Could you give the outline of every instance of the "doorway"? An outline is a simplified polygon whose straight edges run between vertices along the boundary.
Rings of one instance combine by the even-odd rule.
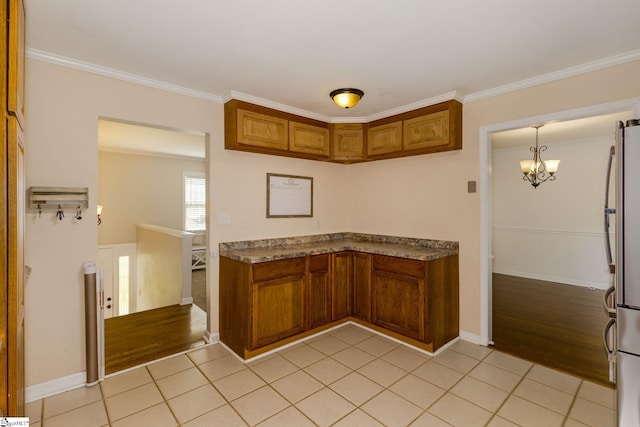
[[[98,203],[102,208],[98,228],[99,266],[103,273],[104,293],[104,373],[108,374],[204,344],[207,320],[206,299],[206,253],[206,180],[208,164],[206,157],[206,134],[100,117],[98,125],[98,185]],[[191,331],[177,340],[178,332],[169,328]],[[144,344],[145,338],[150,340],[149,346]]]
[[[593,143],[593,133],[583,120],[604,120],[608,140],[612,141],[616,117],[607,115],[622,112],[629,116],[633,102],[621,102],[488,126],[480,128],[480,188],[482,204],[481,217],[481,344],[494,344],[494,321],[493,280],[497,281],[495,288],[507,286],[510,291],[515,279],[526,284],[523,289],[531,290],[541,284],[543,289],[551,289],[550,285],[559,283],[562,290],[566,286],[585,293],[608,286],[606,262],[604,258],[604,240],[601,228],[604,192],[597,192],[598,205],[585,222],[595,221],[597,229],[583,228],[579,220],[554,218],[554,214],[561,213],[564,200],[577,197],[576,206],[584,198],[575,192],[587,192],[592,189],[584,180],[582,174],[590,172],[589,168],[581,168],[580,158],[587,150],[577,144],[570,144],[581,138]],[[523,180],[517,161],[532,158],[529,148],[534,143],[535,131],[529,126],[546,123],[540,130],[540,143],[549,146],[544,159],[558,158],[562,160],[556,182],[548,182],[535,189]],[[495,143],[500,147],[500,133],[509,134],[513,137],[512,146],[501,149],[513,152],[495,156]],[[586,240],[597,247],[595,256],[593,250],[578,256],[571,245],[579,245]],[[509,322],[522,321],[526,316],[522,307],[513,304],[510,308],[513,316]],[[551,190],[543,192],[545,186],[558,188],[562,178],[564,186],[574,180],[572,194]],[[543,295],[542,291],[540,293],[520,298],[540,303],[535,309],[538,313],[543,303],[534,299]],[[573,131],[591,132],[588,136],[566,136],[569,128]],[[597,316],[603,314],[596,304],[588,310]],[[608,143],[604,143],[603,168],[608,156]],[[565,142],[559,144],[553,141],[554,132]],[[524,142],[518,143],[518,132],[527,135]],[[503,169],[498,162],[508,159],[508,164]],[[556,221],[552,227],[540,220]],[[555,314],[545,314],[544,319],[554,318]],[[557,329],[562,323],[557,322],[551,326]],[[552,213],[549,218],[540,218],[547,213]],[[600,266],[602,275],[594,273]],[[510,191],[509,196],[497,192]],[[604,186],[604,171],[600,180]],[[552,243],[554,238],[561,243]],[[531,357],[532,352],[524,350]],[[564,135],[559,131],[565,129]]]

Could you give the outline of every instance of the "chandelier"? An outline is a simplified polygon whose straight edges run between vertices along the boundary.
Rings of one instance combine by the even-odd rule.
[[[531,126],[536,129],[536,133],[535,146],[531,146],[529,150],[533,152],[533,160],[522,160],[519,162],[523,175],[523,180],[528,181],[535,189],[542,183],[548,180],[552,181],[556,179],[555,174],[557,171],[561,160],[549,160],[543,161],[541,157],[541,153],[547,150],[547,146],[538,146],[538,131],[543,125]]]

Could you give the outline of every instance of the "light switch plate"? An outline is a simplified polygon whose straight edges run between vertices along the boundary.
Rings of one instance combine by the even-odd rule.
[[[468,181],[468,193],[476,193],[476,181]]]
[[[228,212],[219,212],[218,215],[218,224],[231,224],[231,214]]]

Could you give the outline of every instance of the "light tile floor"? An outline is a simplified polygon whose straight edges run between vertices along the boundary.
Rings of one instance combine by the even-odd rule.
[[[280,426],[423,426],[496,427],[519,426],[614,427],[614,390],[487,348],[460,340],[434,358],[352,324],[348,324],[245,365],[219,344],[214,344],[109,377],[95,387],[76,389],[26,404],[31,426],[43,427],[72,426],[155,426]]]

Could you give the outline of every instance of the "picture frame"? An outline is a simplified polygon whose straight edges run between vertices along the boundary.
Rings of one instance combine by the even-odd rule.
[[[266,192],[266,218],[282,218],[313,217],[313,178],[301,176],[271,173],[267,173]]]

